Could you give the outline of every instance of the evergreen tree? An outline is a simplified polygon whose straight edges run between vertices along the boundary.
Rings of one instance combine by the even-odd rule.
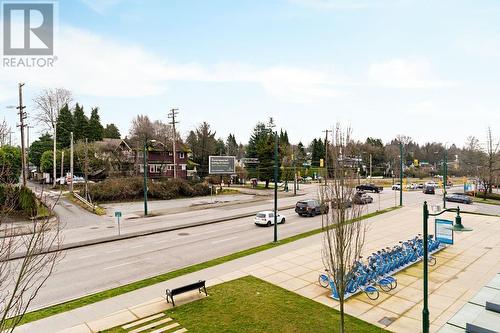
[[[53,146],[53,143],[52,136],[47,133],[46,133],[41,136],[40,136],[38,140],[34,141],[29,148],[29,159],[35,166],[40,167],[40,160],[42,155],[45,151],[52,150]]]
[[[226,155],[226,149],[225,144],[222,138],[219,138],[217,141],[215,150],[215,154],[221,156]]]
[[[88,118],[85,116],[83,108],[77,103],[75,107],[74,114],[73,113],[74,133],[74,140],[75,142],[89,137],[87,133],[88,129]]]
[[[263,122],[259,122],[255,127],[249,141],[247,149],[247,157],[252,158],[259,158],[259,165],[249,165],[247,168],[249,172],[249,176],[253,178],[257,178],[266,182],[266,188],[269,187],[269,183],[274,177],[274,133],[269,130]]]
[[[307,156],[306,153],[305,148],[302,142],[299,142],[296,149],[295,155],[296,165],[301,166],[305,161]]]
[[[70,146],[71,137],[71,133],[74,130],[73,117],[69,109],[67,103],[60,111],[57,120],[57,144],[62,148],[66,148]]]
[[[241,158],[241,156],[238,156],[239,151],[239,147],[236,141],[235,136],[234,134],[229,134],[229,135],[226,141],[226,152],[228,156],[236,156],[236,158]]]
[[[121,135],[118,128],[117,127],[114,123],[110,123],[112,124],[107,124],[105,128],[103,130],[103,138],[120,139],[121,137]]]
[[[324,159],[325,155],[325,147],[321,138],[317,139],[316,138],[312,140],[311,149],[311,154],[312,152],[311,159],[311,165],[315,167],[319,167],[320,165],[320,159]]]
[[[198,174],[202,178],[208,175],[208,171],[209,155],[215,155],[217,143],[215,136],[216,133],[212,131],[209,124],[203,121],[195,131],[191,131],[186,141],[190,147],[192,152],[193,161],[198,164],[197,168]]]
[[[103,130],[104,130],[102,125],[100,122],[100,118],[98,114],[98,107],[94,107],[93,109],[92,107],[90,119],[88,122],[88,137],[90,141],[101,141],[103,137]]]

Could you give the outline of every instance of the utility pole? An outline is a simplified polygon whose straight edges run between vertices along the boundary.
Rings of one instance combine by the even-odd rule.
[[[61,153],[61,178],[64,179],[63,177],[64,171],[64,150],[62,150]],[[61,181],[64,182],[64,180]]]
[[[398,205],[402,206],[403,204],[403,145],[401,141],[400,144],[400,204]]]
[[[24,128],[26,125],[24,124],[24,120],[27,117],[25,111],[24,113],[25,106],[23,106],[22,93],[22,88],[24,85],[24,83],[19,83],[18,87],[19,89],[19,106],[16,108],[19,110],[20,124],[17,126],[20,127],[21,135],[21,151],[22,157],[21,155],[22,173],[22,180],[23,186],[26,186],[26,151],[25,147]]]
[[[325,169],[325,186],[327,185],[328,171],[328,162],[327,164],[328,158],[328,133],[333,131],[327,129],[322,132],[325,132],[325,159],[324,163]]]
[[[369,165],[370,163],[369,167],[370,177],[370,181],[372,178],[372,154],[370,154],[369,157]]]
[[[56,184],[56,154],[57,148],[56,144],[57,126],[57,120],[53,125],[54,129],[53,148],[53,185],[55,188]]]
[[[293,152],[292,157],[294,172],[294,196],[296,196],[297,192],[297,177],[296,164],[295,155],[296,157],[295,150],[294,148],[294,154]]]
[[[9,128],[9,133],[8,131],[9,135],[9,146],[12,146],[12,133],[14,133],[11,128],[10,126]]]
[[[70,135],[70,175],[70,181],[71,179],[70,186],[70,190],[73,194],[73,181],[74,175],[73,177],[74,167],[73,161],[74,157],[73,142],[74,141],[73,134],[73,132],[71,132]]]
[[[90,203],[90,197],[88,193],[88,140],[89,139],[85,138],[85,150],[84,159],[85,157],[84,163],[84,167],[85,185],[85,199],[89,201]]]
[[[171,123],[173,131],[172,142],[173,140],[173,179],[177,178],[177,165],[176,160],[177,162],[176,143],[176,133],[175,124],[178,123],[175,119],[178,114],[178,108],[172,108],[169,113],[167,118],[171,119]]]

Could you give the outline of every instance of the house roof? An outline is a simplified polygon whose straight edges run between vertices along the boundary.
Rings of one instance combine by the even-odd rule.
[[[120,146],[124,146],[126,149],[131,150],[131,148],[124,139],[116,139],[108,138],[104,138],[100,141],[96,141],[95,144],[99,146],[110,146],[115,147],[115,149],[119,148]]]

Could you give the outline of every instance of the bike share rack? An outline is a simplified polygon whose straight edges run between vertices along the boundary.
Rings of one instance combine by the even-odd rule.
[[[419,256],[419,257],[416,261],[412,261],[399,267],[398,268],[383,275],[378,275],[377,278],[386,278],[387,276],[391,276],[423,260],[423,256]],[[345,293],[344,300],[348,299],[348,298],[361,292],[367,292],[362,288],[375,288],[377,293],[377,299],[378,297],[378,290],[374,284],[366,284],[366,285],[358,287],[355,292],[351,293],[349,292]],[[330,297],[338,301],[339,300],[338,293],[332,280],[329,278],[329,285],[332,291],[332,293]],[[448,246],[446,244],[440,243],[437,248],[429,252],[429,256],[442,250]]]

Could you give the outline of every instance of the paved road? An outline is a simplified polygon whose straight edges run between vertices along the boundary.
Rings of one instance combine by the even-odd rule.
[[[66,301],[71,299],[184,267],[272,241],[274,229],[254,226],[251,218],[241,218],[224,222],[114,242],[95,245],[66,251],[65,257],[59,264],[55,272],[32,305],[32,309]],[[321,216],[311,218],[299,217],[290,209],[281,212],[288,218],[284,225],[279,225],[279,239],[321,227]],[[379,196],[381,209],[392,206],[395,202],[399,203],[399,193],[389,190],[378,195],[373,193],[375,202],[365,207],[364,213],[373,212],[379,208]],[[426,200],[432,205],[440,205],[443,198],[439,195],[425,195],[419,192],[404,192],[404,206],[419,206]],[[475,204],[467,206],[466,210],[477,210],[486,205]],[[248,208],[232,207],[232,211],[237,212]]]

